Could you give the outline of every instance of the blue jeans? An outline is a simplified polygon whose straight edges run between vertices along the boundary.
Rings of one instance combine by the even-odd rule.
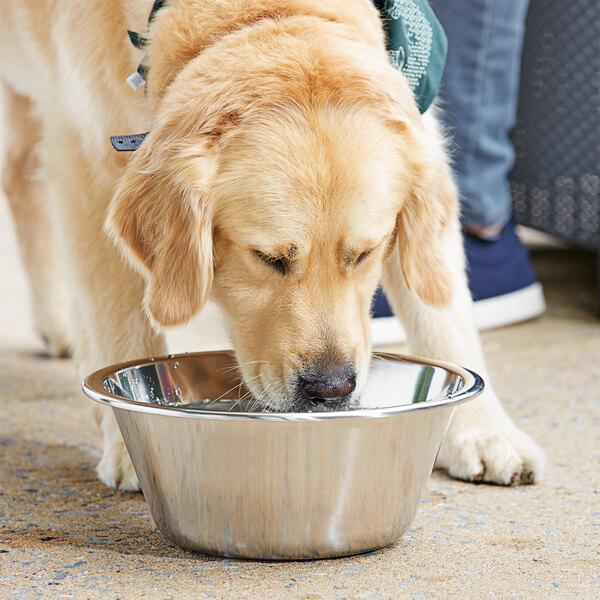
[[[431,6],[444,27],[449,43],[448,56],[439,97],[443,113],[442,118],[452,139],[451,148],[454,160],[454,169],[461,197],[461,218],[464,225],[481,227],[504,226],[511,217],[511,199],[508,176],[514,161],[514,149],[507,133],[515,123],[519,84],[521,54],[526,16],[529,0],[430,0]]]

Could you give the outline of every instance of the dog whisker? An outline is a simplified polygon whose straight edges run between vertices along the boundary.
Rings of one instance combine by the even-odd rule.
[[[253,403],[249,409],[250,412],[254,411],[257,408],[262,405],[262,400],[266,394],[268,390],[273,384],[273,382],[268,385],[265,388],[257,398],[255,398],[255,402]]]
[[[252,364],[259,364],[263,363],[270,364],[270,361],[262,360],[257,360],[253,361],[249,361],[241,364],[236,363],[231,366],[232,367],[228,367],[221,369],[222,374],[223,373],[228,373]]]
[[[233,403],[230,409],[231,412],[239,403],[240,405],[243,400],[244,400],[252,396],[251,392],[248,390],[239,398]]]
[[[209,404],[208,404],[207,408],[209,408],[219,401],[224,398],[234,390],[237,388],[241,388],[242,385],[247,382],[257,378],[261,375],[257,375],[245,381],[241,381],[222,394],[214,400]]]
[[[245,384],[244,383],[243,381],[240,381],[216,398],[208,405],[209,407],[218,402],[224,398],[234,390],[237,388],[241,388],[241,386]]]

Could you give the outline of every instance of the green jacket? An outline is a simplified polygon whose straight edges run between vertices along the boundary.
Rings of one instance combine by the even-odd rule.
[[[371,0],[380,12],[388,43],[388,49],[392,63],[405,74],[408,80],[421,113],[425,112],[437,95],[441,81],[447,52],[447,40],[442,27],[426,0]]]

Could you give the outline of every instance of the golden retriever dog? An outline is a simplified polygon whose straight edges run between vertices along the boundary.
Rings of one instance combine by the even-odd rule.
[[[12,210],[32,288],[38,329],[58,355],[71,347],[82,376],[111,362],[166,353],[161,329],[188,322],[211,296],[224,310],[243,377],[255,396],[272,410],[302,410],[315,401],[338,407],[359,397],[370,361],[369,317],[372,297],[380,280],[404,325],[414,354],[460,363],[486,375],[467,286],[455,186],[433,114],[420,115],[406,78],[390,64],[379,15],[368,0],[170,0],[147,24],[153,0],[5,0],[0,7],[0,76],[6,92],[9,128],[3,182]],[[514,425],[489,386],[481,398],[457,408],[437,462],[456,478],[505,484],[536,481],[543,475],[544,455],[535,443]],[[97,474],[108,487],[138,490],[138,482],[111,411],[98,411],[104,446]],[[131,153],[113,151],[108,136],[149,132],[139,149]],[[146,85],[135,92],[125,81],[141,61],[147,69]],[[127,29],[148,35],[146,45],[139,49],[130,44]]]

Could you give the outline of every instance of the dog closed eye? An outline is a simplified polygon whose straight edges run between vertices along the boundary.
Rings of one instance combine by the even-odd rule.
[[[264,253],[258,250],[253,250],[253,252],[258,259],[265,265],[275,270],[281,275],[286,275],[290,272],[291,268],[291,261],[287,257],[279,256],[271,256]]]
[[[345,270],[349,270],[360,265],[370,257],[374,252],[378,246],[376,246],[364,251],[359,253],[351,251],[344,256],[343,261],[343,266]]]
[[[355,265],[358,265],[371,255],[375,248],[371,248],[359,254],[355,260]]]

